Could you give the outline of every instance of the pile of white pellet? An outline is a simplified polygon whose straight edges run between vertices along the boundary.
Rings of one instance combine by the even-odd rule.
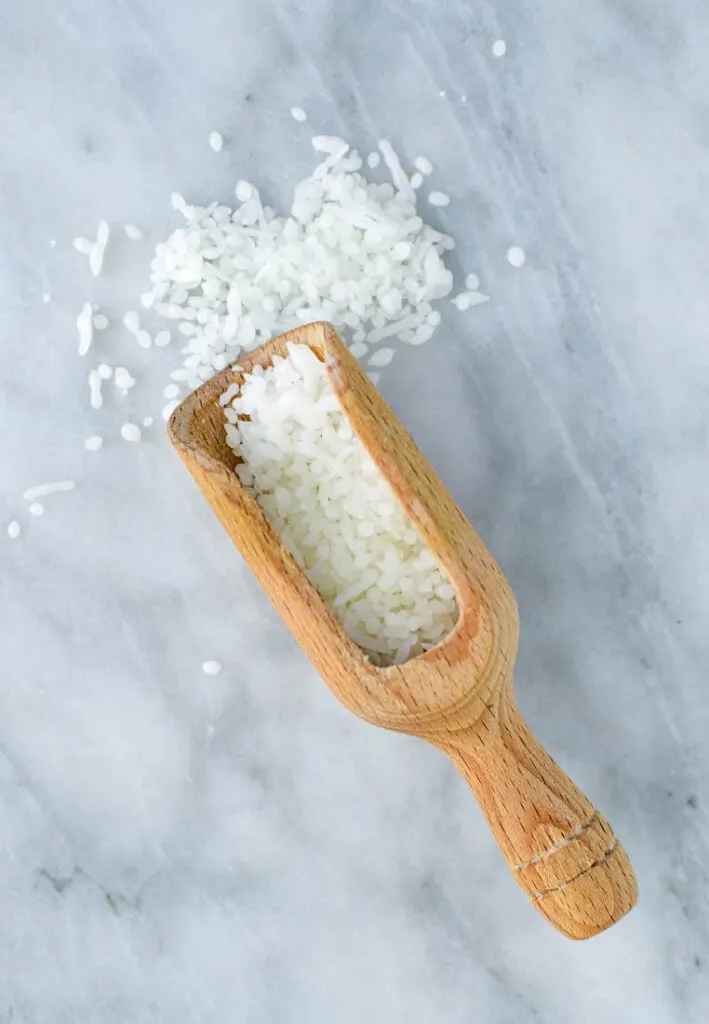
[[[152,289],[141,297],[143,306],[179,323],[177,329],[185,339],[183,365],[171,374],[174,380],[190,391],[249,349],[286,330],[316,320],[330,321],[345,334],[356,356],[372,369],[388,364],[394,350],[378,348],[387,338],[414,345],[430,340],[441,318],[433,303],[451,292],[454,279],[442,260],[446,250],[454,247],[453,239],[426,224],[416,210],[416,186],[424,182],[421,170],[408,177],[388,140],[382,140],[378,146],[392,183],[373,183],[361,175],[362,157],[340,137],[314,136],[313,147],[326,156],[309,177],[297,185],[290,215],[281,216],[263,204],[256,186],[241,180],[236,187],[237,208],[213,203],[205,207],[188,205],[180,194],[173,194],[173,204],[188,222],[156,248],[151,277]],[[420,157],[417,164],[430,174],[432,165]],[[430,193],[430,202],[437,201],[438,193]]]
[[[288,358],[276,357],[270,367],[246,375],[239,391],[234,384],[221,397],[225,408],[227,441],[241,461],[235,471],[257,499],[269,519],[350,636],[378,664],[401,663],[441,642],[452,630],[458,616],[454,590],[345,417],[322,364],[307,346],[290,345]]]

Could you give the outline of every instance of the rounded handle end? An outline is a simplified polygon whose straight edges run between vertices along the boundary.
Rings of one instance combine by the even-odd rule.
[[[555,927],[568,937],[579,940],[590,938],[611,926],[631,910],[637,900],[637,882],[627,854],[602,815],[595,811],[586,824],[578,827],[569,835],[524,863],[512,866],[518,882],[527,893],[538,911]]]

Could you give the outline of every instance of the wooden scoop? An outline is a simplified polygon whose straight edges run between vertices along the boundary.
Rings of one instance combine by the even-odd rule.
[[[514,597],[502,572],[433,470],[331,326],[319,322],[282,335],[239,361],[244,371],[269,364],[275,354],[285,355],[288,342],[306,344],[325,362],[328,376],[349,421],[456,590],[461,615],[455,629],[444,643],[400,666],[375,667],[343,629],[234,472],[235,455],[225,442],[224,412],[217,400],[231,382],[241,382],[242,374],[226,368],[188,397],[172,415],[169,427],[171,440],[218,517],[315,667],[338,698],[354,713],[373,724],[424,738],[446,753],[470,784],[516,880],[542,915],[565,935],[578,939],[590,937],[613,924],[631,909],[637,898],[636,879],[626,854],[605,819],[549,756],[524,723],[514,700],[512,675],[518,640],[518,615]]]

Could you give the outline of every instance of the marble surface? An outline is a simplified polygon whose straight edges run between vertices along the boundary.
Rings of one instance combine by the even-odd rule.
[[[709,1016],[707,615],[709,604],[707,405],[709,398],[709,8],[700,0],[479,0],[252,2],[248,0],[30,0],[0,10],[0,418],[0,520],[20,517],[25,532],[15,543],[0,535],[3,684],[0,690],[0,1020],[20,1024],[199,1022],[584,1024],[607,1018],[627,1024],[695,1024]],[[464,782],[432,747],[364,726],[339,706],[299,653],[160,434],[160,392],[176,352],[141,353],[118,328],[101,340],[106,359],[133,367],[140,381],[126,405],[91,411],[73,321],[87,296],[117,317],[143,288],[151,247],[171,226],[170,189],[199,200],[230,196],[236,178],[255,180],[278,205],[312,165],[311,131],[338,132],[365,150],[385,135],[410,159],[422,151],[438,165],[434,182],[455,201],[430,217],[457,236],[456,272],[477,271],[493,302],[463,315],[449,306],[434,342],[398,354],[381,387],[467,512],[512,582],[523,618],[517,682],[521,707],[544,742],[610,819],[637,867],[642,900],[626,921],[589,943],[573,944],[550,929],[520,895]],[[116,239],[97,282],[70,243],[104,217],[144,227],[145,245]],[[47,499],[45,517],[30,522],[20,494],[31,484],[64,477],[77,479],[76,492]],[[117,437],[126,411],[159,417],[145,444],[129,447]],[[504,259],[510,244],[525,246],[528,264],[517,272]],[[85,453],[83,440],[95,431],[108,439],[100,454]],[[206,657],[224,662],[222,675],[208,679],[199,668]],[[216,127],[228,141],[218,156],[206,144]],[[490,56],[495,38],[508,41],[504,60]],[[309,111],[308,125],[291,120],[293,103]]]

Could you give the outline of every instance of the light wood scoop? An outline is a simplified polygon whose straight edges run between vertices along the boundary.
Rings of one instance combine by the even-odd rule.
[[[225,442],[224,413],[217,400],[231,382],[241,382],[242,373],[227,368],[190,395],[172,415],[169,427],[171,440],[218,517],[315,667],[339,699],[353,712],[372,724],[422,737],[446,753],[471,785],[515,878],[542,915],[565,935],[577,939],[590,937],[613,924],[631,909],[637,898],[636,879],[626,854],[605,819],[556,764],[531,733],[514,702],[512,673],[518,642],[518,615],[514,597],[501,571],[434,471],[330,325],[318,323],[285,334],[239,360],[244,371],[269,364],[275,354],[285,355],[288,342],[309,345],[323,362],[347,418],[457,591],[460,615],[455,631],[439,646],[399,666],[375,667],[342,628],[233,471],[236,457]]]

